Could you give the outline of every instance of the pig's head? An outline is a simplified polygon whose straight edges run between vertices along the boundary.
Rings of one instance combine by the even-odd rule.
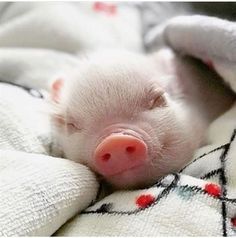
[[[130,188],[141,187],[156,182],[158,178],[170,172],[177,171],[191,158],[194,147],[189,141],[189,132],[185,115],[185,111],[182,104],[172,98],[166,87],[165,74],[163,69],[164,65],[157,67],[153,58],[125,52],[100,52],[84,60],[79,67],[77,72],[72,77],[54,82],[52,88],[52,97],[55,101],[53,118],[59,140],[66,157],[77,162],[85,164],[111,184],[118,188]]]

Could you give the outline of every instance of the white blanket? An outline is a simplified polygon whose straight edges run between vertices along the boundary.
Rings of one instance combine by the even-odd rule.
[[[236,106],[212,124],[208,134],[211,144],[199,150],[196,154],[196,159],[178,174],[169,175],[149,188],[135,191],[122,191],[116,192],[95,203],[98,189],[98,184],[93,173],[85,167],[70,161],[48,155],[60,156],[60,152],[52,140],[46,102],[38,91],[33,91],[27,88],[48,89],[53,78],[66,75],[78,65],[77,55],[79,52],[105,46],[126,48],[137,51],[141,51],[141,38],[138,14],[135,8],[126,5],[85,3],[0,3],[0,80],[8,82],[12,82],[28,87],[22,88],[0,82],[0,190],[0,235],[43,235],[48,236],[57,231],[56,235],[128,235],[133,236],[154,235],[235,235],[236,215],[236,192],[235,163],[236,147],[235,142]],[[202,59],[215,68],[231,86],[235,90],[233,50],[235,46],[235,23],[204,17],[175,18],[162,28],[158,37],[175,49]]]

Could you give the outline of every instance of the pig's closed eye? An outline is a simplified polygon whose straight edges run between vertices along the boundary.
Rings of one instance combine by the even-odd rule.
[[[67,129],[69,133],[73,133],[77,132],[81,130],[80,126],[75,122],[68,121],[66,124]]]
[[[164,94],[164,92],[159,92],[161,93],[157,93],[155,96],[155,97],[152,98],[150,102],[150,106],[149,109],[151,110],[158,107],[163,107],[167,106],[167,103],[166,98]]]
[[[66,118],[62,115],[54,115],[54,117],[53,118],[56,125],[61,128],[65,128],[66,126],[66,128],[69,133],[73,133],[77,131],[80,131],[82,129],[74,119],[70,118]]]

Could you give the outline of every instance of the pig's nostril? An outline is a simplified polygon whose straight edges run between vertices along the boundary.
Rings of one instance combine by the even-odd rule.
[[[110,153],[107,153],[103,155],[102,158],[103,161],[108,161],[110,159],[111,155]]]
[[[127,135],[122,133],[116,133],[118,134],[113,133],[105,138],[97,146],[94,152],[92,160],[97,173],[102,175],[109,180],[111,176],[115,176],[120,177],[117,175],[124,173],[124,178],[132,176],[135,176],[136,172],[132,175],[133,171],[132,169],[144,165],[148,159],[148,149],[147,145],[143,140],[131,135]],[[131,172],[128,171],[132,170]]]
[[[133,146],[128,146],[127,148],[126,146],[126,150],[128,153],[132,153],[135,152],[136,148]]]

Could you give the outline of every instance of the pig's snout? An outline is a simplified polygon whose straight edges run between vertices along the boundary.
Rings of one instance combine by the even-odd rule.
[[[131,135],[126,135],[116,133],[118,134],[113,134],[107,137],[99,144],[95,150],[94,157],[96,167],[98,172],[106,177],[106,176],[110,176],[118,174],[136,167],[141,166],[146,162],[148,149],[146,144],[143,140],[138,138]]]

